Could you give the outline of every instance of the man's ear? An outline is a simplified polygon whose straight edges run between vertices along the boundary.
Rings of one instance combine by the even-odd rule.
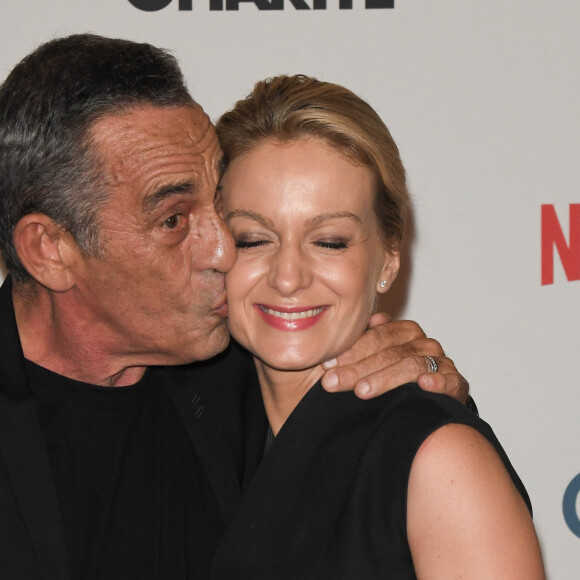
[[[386,251],[385,256],[385,261],[384,261],[380,277],[377,284],[377,293],[386,293],[389,289],[396,278],[398,274],[400,266],[400,251],[395,248]]]
[[[14,232],[14,243],[17,254],[25,269],[35,280],[49,289],[58,292],[68,291],[74,284],[74,279],[72,267],[79,255],[79,249],[69,233],[47,216],[39,213],[33,213],[22,217],[16,225]]]

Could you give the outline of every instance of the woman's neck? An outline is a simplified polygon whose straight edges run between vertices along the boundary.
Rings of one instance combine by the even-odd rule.
[[[320,365],[305,370],[295,371],[284,371],[272,368],[255,358],[255,362],[258,374],[264,404],[269,423],[273,433],[277,434],[289,416],[304,396],[310,389],[322,376],[324,372]]]

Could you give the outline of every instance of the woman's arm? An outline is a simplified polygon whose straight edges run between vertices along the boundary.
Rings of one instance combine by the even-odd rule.
[[[542,559],[535,531],[529,511],[493,446],[473,428],[459,424],[449,424],[437,430],[426,439],[416,455],[410,474],[407,507],[407,533],[417,577],[421,580],[478,579],[504,579],[539,580],[544,579]]]

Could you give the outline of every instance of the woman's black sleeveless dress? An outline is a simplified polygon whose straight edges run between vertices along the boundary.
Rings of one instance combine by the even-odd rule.
[[[415,575],[406,534],[406,505],[408,480],[414,456],[424,440],[435,430],[447,423],[460,423],[472,426],[485,436],[494,446],[527,504],[531,508],[528,496],[523,485],[489,426],[460,404],[446,396],[424,392],[415,384],[404,385],[376,399],[362,401],[351,393],[327,394],[318,383],[306,395],[286,422],[244,492],[242,502],[222,541],[214,559],[212,579],[217,580],[332,580],[414,579]]]

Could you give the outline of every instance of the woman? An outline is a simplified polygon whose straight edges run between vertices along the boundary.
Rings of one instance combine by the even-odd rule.
[[[254,357],[271,432],[262,463],[245,492],[243,502],[215,557],[215,579],[424,578],[544,578],[527,493],[489,427],[460,405],[443,396],[421,392],[415,384],[406,385],[372,401],[360,401],[350,394],[328,396],[320,386],[321,364],[349,347],[364,330],[379,295],[387,291],[398,273],[408,196],[403,165],[389,132],[372,108],[345,88],[302,76],[276,78],[256,85],[252,94],[223,116],[217,125],[227,167],[221,185],[224,215],[238,246],[238,261],[227,277],[230,332]]]

